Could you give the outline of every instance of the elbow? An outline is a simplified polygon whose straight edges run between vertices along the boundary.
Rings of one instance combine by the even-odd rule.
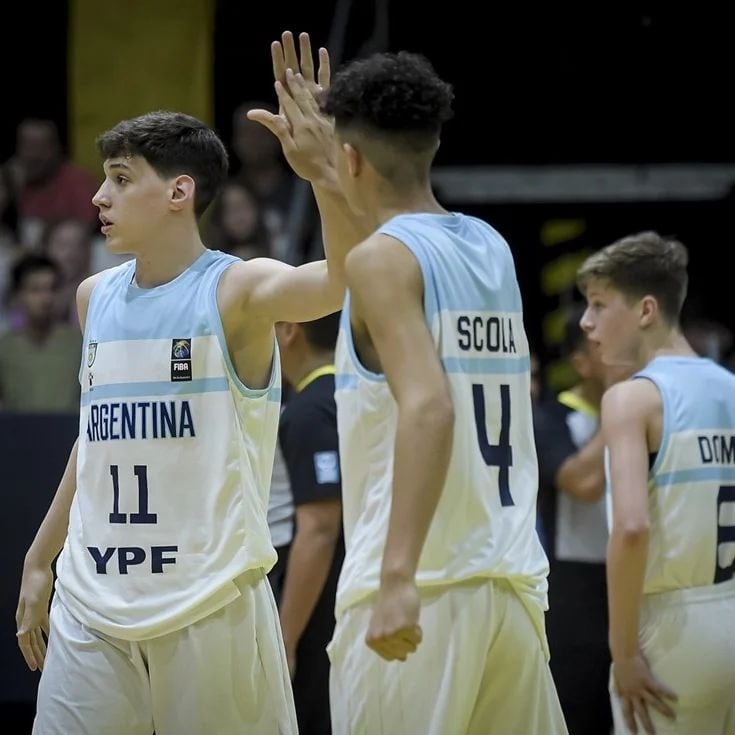
[[[455,415],[454,406],[451,397],[448,392],[445,394],[439,394],[427,396],[415,404],[412,412],[418,422],[426,427],[431,427],[443,434],[452,435],[455,421]]]
[[[647,541],[651,524],[646,520],[638,519],[631,519],[616,523],[613,529],[613,535],[617,536],[623,543],[630,544],[636,544]]]

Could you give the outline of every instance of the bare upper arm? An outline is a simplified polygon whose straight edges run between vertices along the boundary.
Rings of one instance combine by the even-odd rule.
[[[336,539],[339,535],[341,527],[341,519],[342,505],[340,500],[335,498],[306,503],[298,505],[295,511],[298,530],[310,533],[317,533],[327,535]]]
[[[76,294],[76,300],[79,322],[82,333],[84,333],[87,314],[92,292],[102,276],[107,271],[101,271],[88,277],[78,286]]]
[[[273,324],[279,321],[303,322],[316,319],[339,310],[345,291],[330,281],[326,261],[322,260],[295,266],[270,258],[257,258],[246,262],[236,263],[226,270],[226,284],[223,290],[225,308],[238,310],[244,315]]]
[[[661,398],[654,384],[649,381],[635,379],[616,384],[607,391],[603,398],[601,411],[602,429],[605,441],[610,457],[610,477],[612,492],[614,525],[621,524],[625,527],[632,528],[648,522],[648,476],[650,445],[649,435],[651,426],[660,421]]]
[[[346,261],[346,276],[351,295],[351,316],[364,324],[379,358],[381,367],[397,400],[420,393],[432,392],[451,401],[448,384],[431,334],[425,320],[423,304],[423,277],[417,260],[408,248],[393,237],[376,234],[352,250]]]

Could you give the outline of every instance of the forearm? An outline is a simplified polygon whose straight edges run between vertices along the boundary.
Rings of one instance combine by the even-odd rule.
[[[412,410],[400,410],[395,449],[391,513],[381,569],[381,583],[396,579],[414,579],[422,549],[444,485],[451,453],[453,433],[453,413],[450,405],[418,405]]]
[[[320,216],[324,249],[327,261],[330,282],[343,293],[346,286],[345,267],[345,258],[352,248],[371,234],[370,229],[350,209],[344,197],[334,185],[313,185],[314,193]]]
[[[55,495],[47,513],[26,555],[26,564],[37,566],[50,566],[53,561],[62,549],[67,534],[70,508],[76,489],[76,475],[78,444],[78,439],[72,447],[68,461]]]
[[[563,462],[556,474],[555,483],[557,487],[577,500],[584,502],[594,502],[600,499],[604,492],[605,477],[604,472],[604,439],[601,432],[597,432],[590,441]]]
[[[607,569],[610,631],[609,642],[613,660],[628,658],[637,654],[639,649],[639,634],[640,612],[647,556],[648,531],[627,532],[613,529],[608,545]]]
[[[339,532],[303,531],[298,529],[291,546],[279,613],[284,640],[287,647],[297,645],[322,593],[332,562]]]

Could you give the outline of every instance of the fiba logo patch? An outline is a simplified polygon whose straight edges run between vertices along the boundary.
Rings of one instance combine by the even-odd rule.
[[[98,343],[93,341],[88,344],[87,355],[87,362],[88,368],[91,368],[95,361],[96,357]]]
[[[192,381],[191,352],[191,338],[185,339],[173,339],[171,351],[171,381]]]

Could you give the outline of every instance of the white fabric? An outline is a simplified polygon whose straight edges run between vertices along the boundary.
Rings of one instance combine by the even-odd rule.
[[[368,600],[347,609],[338,622],[329,650],[332,663],[330,686],[333,735],[396,734],[419,735],[560,735],[567,732],[545,654],[545,646],[520,600],[505,580],[476,580],[440,589],[422,590],[421,623],[424,637],[416,652],[404,662],[386,662],[366,646],[364,639],[372,609]]]
[[[657,735],[735,735],[735,580],[708,587],[695,587],[672,592],[645,596],[642,609],[640,639],[642,649],[654,676],[678,695],[678,701],[671,705],[676,713],[676,721],[668,720],[649,707],[649,711]],[[630,735],[623,719],[619,701],[614,692],[611,677],[611,698],[616,735]]]
[[[134,642],[113,638],[89,629],[74,618],[58,597],[54,599],[51,614],[51,630],[45,667],[39,685],[37,715],[32,735],[151,735],[155,727],[156,735],[190,735],[247,733],[251,735],[295,735],[297,731],[295,712],[275,604],[264,572],[256,569],[237,578],[238,599],[186,628],[153,639]]]

